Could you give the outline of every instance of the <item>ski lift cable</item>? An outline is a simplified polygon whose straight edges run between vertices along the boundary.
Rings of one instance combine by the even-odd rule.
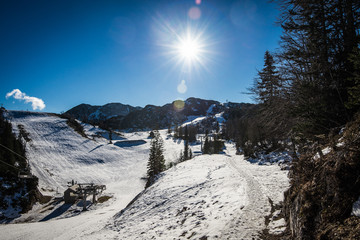
[[[0,162],[4,163],[4,164],[13,168],[14,168],[20,172],[18,172],[18,176],[19,178],[33,178],[31,177],[32,175],[30,174],[30,177],[29,176],[29,175],[25,175],[21,176],[20,173],[21,169],[5,162],[1,160],[0,161]],[[0,145],[1,146],[13,153],[26,160],[27,160],[26,158],[13,151],[5,146],[1,144]]]
[[[4,163],[5,164],[18,170],[20,170],[20,169],[3,161],[1,159],[0,162]]]
[[[1,146],[15,154],[20,157],[27,161],[28,160],[24,157],[20,155],[12,150],[1,144],[0,145]]]

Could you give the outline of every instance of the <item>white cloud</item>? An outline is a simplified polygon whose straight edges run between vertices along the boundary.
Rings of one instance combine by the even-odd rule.
[[[20,100],[24,100],[26,104],[27,103],[31,103],[32,105],[33,110],[38,110],[36,109],[43,110],[46,106],[43,100],[35,97],[27,96],[26,93],[21,92],[19,89],[15,89],[10,92],[6,94],[6,99],[10,98],[8,97],[12,97],[15,99]]]
[[[177,91],[182,94],[186,93],[187,89],[187,88],[185,80],[180,81],[182,82],[177,86]]]

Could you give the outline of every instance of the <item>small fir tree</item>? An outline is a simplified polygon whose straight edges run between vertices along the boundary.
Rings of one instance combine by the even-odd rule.
[[[203,147],[203,154],[210,154],[210,145],[209,140],[207,135],[206,135]]]
[[[185,129],[184,142],[184,160],[188,160],[189,158],[189,148],[188,133],[188,128],[186,125]]]

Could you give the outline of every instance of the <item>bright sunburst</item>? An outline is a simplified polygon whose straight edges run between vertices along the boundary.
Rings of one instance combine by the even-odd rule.
[[[185,39],[180,39],[180,41],[178,44],[177,48],[179,53],[182,58],[189,60],[194,60],[199,57],[199,52],[200,54],[201,47],[197,41],[195,40],[197,39],[192,39],[191,36],[189,36]]]
[[[193,31],[189,26],[185,31],[176,35],[176,39],[174,41],[171,45],[172,53],[173,57],[177,60],[177,63],[183,66],[183,70],[185,68],[189,70],[193,68],[205,67],[206,57],[207,53],[207,47],[206,42],[203,38],[203,32],[199,32]]]
[[[162,47],[160,54],[165,55],[168,61],[165,61],[163,67],[169,67],[169,73],[180,72],[179,77],[180,80],[185,79],[190,79],[197,74],[203,74],[204,72],[211,72],[211,68],[209,64],[213,63],[214,55],[214,50],[213,48],[215,43],[210,36],[206,23],[202,24],[197,24],[185,23],[176,20],[170,21],[159,16],[156,20],[156,22],[154,30],[156,30],[157,44]]]

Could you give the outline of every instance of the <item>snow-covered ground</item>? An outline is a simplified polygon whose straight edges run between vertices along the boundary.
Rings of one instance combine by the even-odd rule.
[[[282,192],[287,187],[288,183],[285,171],[280,171],[278,165],[264,166],[254,165],[244,160],[242,156],[212,155],[204,155],[182,163],[167,171],[163,175],[153,186],[148,189],[129,207],[115,216],[106,228],[95,235],[100,237],[104,234],[110,238],[133,239],[187,239],[247,239],[258,238],[259,233],[266,227],[264,217],[270,214],[271,208],[269,198],[276,203],[282,200]],[[279,228],[283,229],[283,225],[273,225],[272,232]]]
[[[107,185],[106,194],[114,196],[109,201],[91,206],[89,211],[64,215],[42,222],[0,225],[1,239],[152,239],[180,239],[184,238],[195,239],[245,239],[258,238],[258,232],[267,227],[272,233],[283,228],[281,220],[265,226],[265,217],[270,214],[270,199],[276,204],[282,200],[284,191],[288,186],[287,171],[281,171],[278,165],[263,165],[253,164],[236,155],[234,145],[226,144],[225,154],[217,155],[203,155],[179,164],[163,173],[160,179],[152,186],[140,194],[136,201],[125,210],[126,205],[143,189],[145,182],[140,178],[145,176],[149,149],[148,132],[125,133],[111,144],[105,138],[86,139],[67,126],[66,120],[40,113],[12,112],[12,123],[16,126],[21,123],[33,141],[26,146],[33,173],[38,176],[43,193],[55,195],[56,189],[62,192],[65,188],[66,182],[73,179],[79,182],[93,182]],[[168,162],[176,160],[183,147],[183,141],[172,140],[164,130],[160,132],[164,140],[165,157]],[[86,134],[91,135],[101,130],[86,124]],[[42,205],[38,204],[31,214],[41,214]],[[193,152],[199,152],[200,144],[191,146]],[[116,143],[127,140],[126,144]]]

